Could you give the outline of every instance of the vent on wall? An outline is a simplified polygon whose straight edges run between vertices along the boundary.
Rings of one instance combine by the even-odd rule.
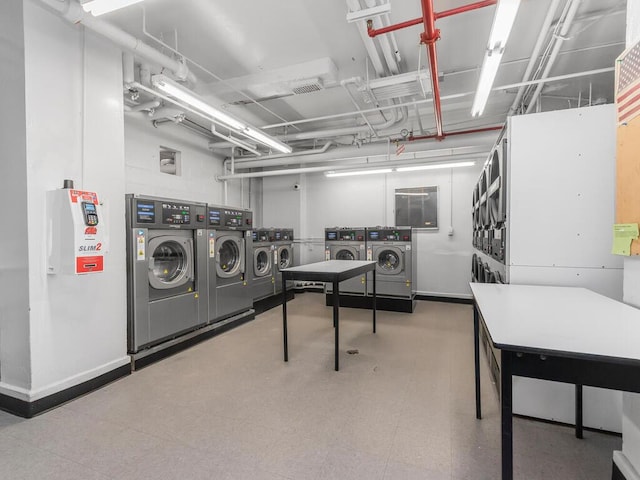
[[[167,174],[179,176],[181,175],[181,157],[180,152],[175,150],[160,146],[159,161],[160,171]]]

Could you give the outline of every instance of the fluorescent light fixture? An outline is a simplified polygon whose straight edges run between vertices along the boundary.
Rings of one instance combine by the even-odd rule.
[[[199,112],[205,117],[223,126],[255,140],[282,153],[292,153],[292,148],[276,139],[263,133],[256,128],[248,125],[228,114],[210,105],[202,98],[193,92],[164,75],[160,74],[152,76],[152,82],[153,86],[170,96],[185,103]]]
[[[494,82],[510,32],[513,26],[517,13],[520,4],[520,0],[498,0],[496,11],[486,51],[481,70],[481,73],[472,108],[472,116],[477,116],[482,115]]]
[[[89,12],[94,16],[98,16],[107,13],[108,13],[140,2],[144,0],[92,0],[82,4],[84,11]]]
[[[362,175],[368,175],[385,173],[389,173],[394,170],[391,168],[387,168],[383,169],[371,169],[367,170],[345,171],[329,171],[325,173],[325,176],[330,178],[337,177],[351,176]]]
[[[425,170],[466,167],[475,165],[475,162],[471,161],[467,162],[458,162],[438,164],[424,165],[401,167],[396,168],[396,172],[405,172]]]

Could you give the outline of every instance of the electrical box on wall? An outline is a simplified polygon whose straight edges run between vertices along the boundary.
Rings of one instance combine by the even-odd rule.
[[[85,274],[102,272],[104,268],[104,257],[106,249],[106,230],[105,222],[98,199],[97,193],[72,189],[71,187],[47,192],[48,250],[48,256],[47,273],[52,274]]]

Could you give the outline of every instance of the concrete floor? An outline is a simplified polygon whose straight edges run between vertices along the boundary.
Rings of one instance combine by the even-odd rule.
[[[0,412],[0,479],[184,479],[407,479],[494,480],[499,478],[500,452],[498,400],[483,360],[483,421],[474,418],[472,311],[471,306],[420,301],[414,314],[379,312],[377,335],[371,333],[370,311],[341,309],[341,371],[333,371],[333,332],[330,307],[324,307],[324,295],[305,293],[289,303],[289,363],[282,362],[281,308],[276,308],[258,316],[256,320],[139,371],[100,390],[28,421]],[[612,450],[621,448],[620,437],[586,431],[584,441],[575,439],[571,428],[514,419],[515,478],[525,480],[610,479]],[[359,349],[359,354],[347,355],[347,349]]]

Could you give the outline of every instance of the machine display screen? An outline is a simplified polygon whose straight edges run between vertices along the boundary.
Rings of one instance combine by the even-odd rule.
[[[253,231],[252,234],[252,238],[254,242],[258,240],[258,233],[257,231]]]
[[[368,231],[369,240],[374,241],[376,241],[380,239],[380,232],[378,231]]]
[[[335,231],[329,231],[327,232],[326,233],[326,240],[333,241],[337,240],[337,232]]]
[[[242,226],[243,211],[238,211],[224,210],[225,218],[224,225],[230,227],[237,227]]]
[[[190,224],[190,206],[170,203],[163,203],[162,206],[163,213],[162,222],[164,224],[171,224],[175,225],[184,224]]]
[[[155,207],[154,203],[147,203],[139,200],[136,204],[136,217],[138,223],[155,223]]]
[[[209,212],[209,225],[214,226],[220,226],[221,224],[221,214],[220,210],[216,210],[210,209]]]

